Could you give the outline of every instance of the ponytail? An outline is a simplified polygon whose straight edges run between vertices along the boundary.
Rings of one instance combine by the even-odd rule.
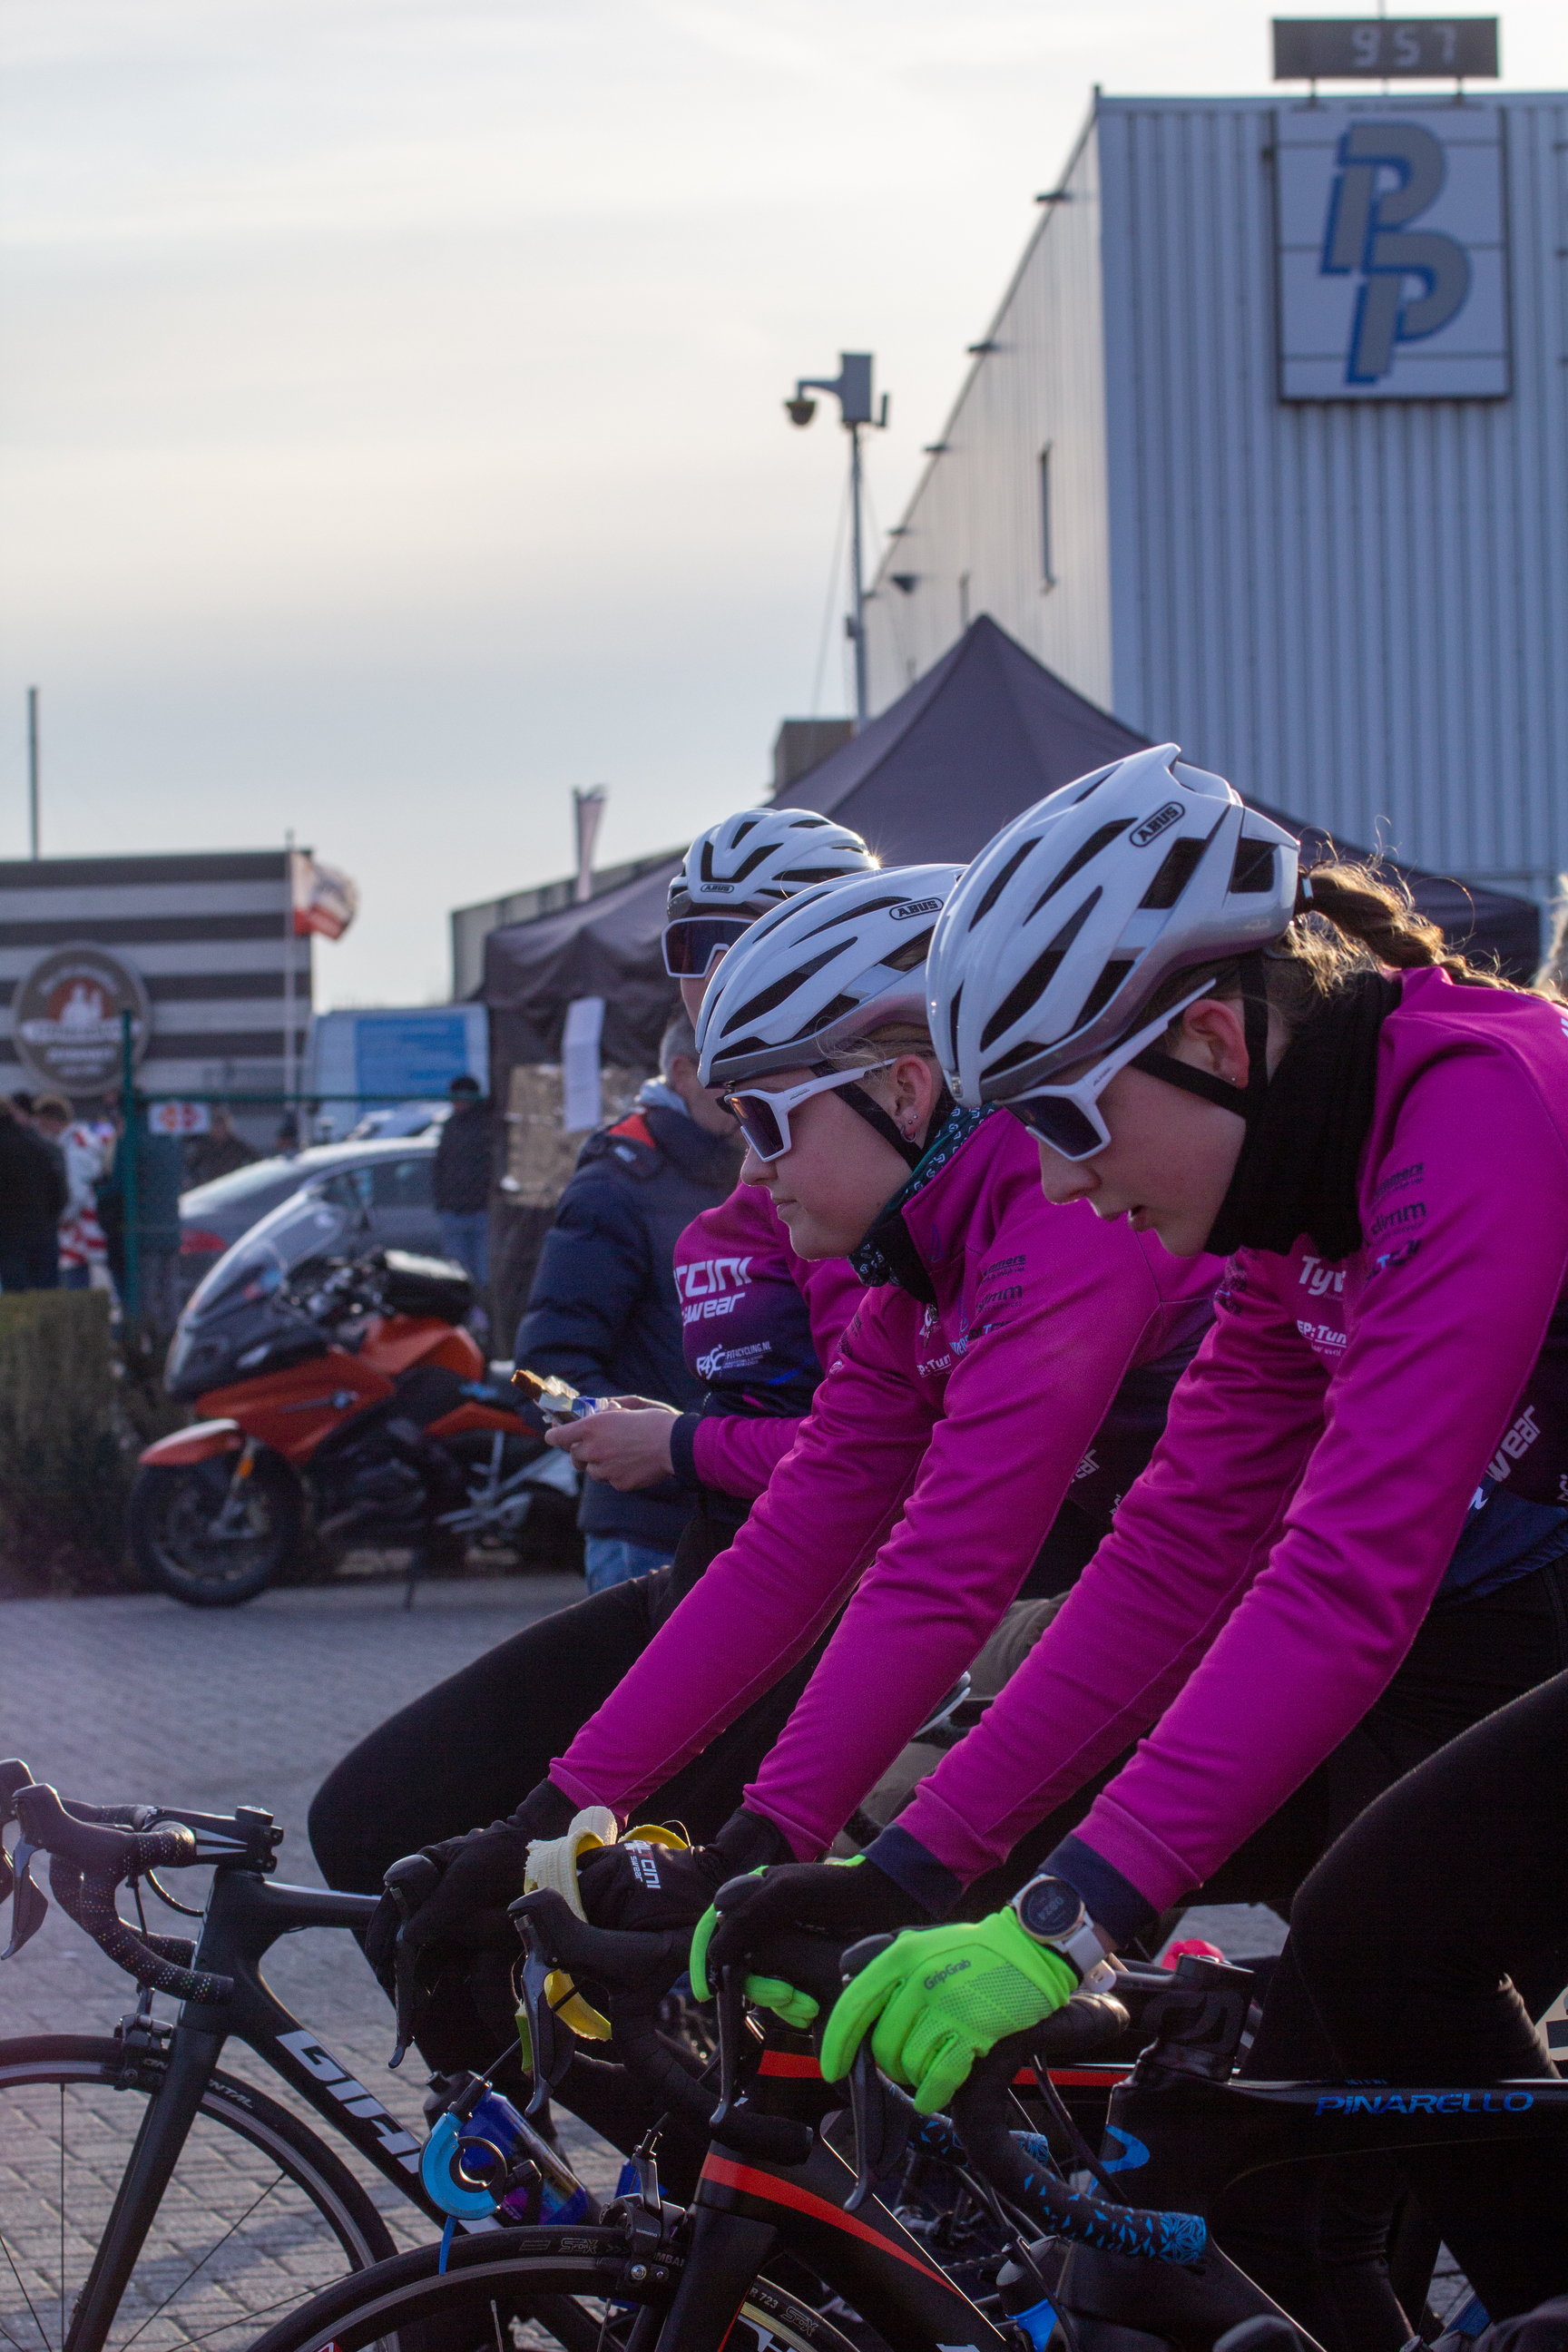
[[[1403,880],[1390,869],[1332,856],[1302,875],[1293,919],[1279,940],[1261,952],[1268,1007],[1293,1036],[1317,1007],[1360,975],[1382,966],[1397,970],[1440,969],[1459,984],[1522,992],[1494,967],[1449,949],[1439,927],[1417,910]],[[1246,992],[1241,959],[1231,958],[1212,967],[1214,995],[1236,999]],[[1184,970],[1168,979],[1159,994],[1170,1004],[1190,992],[1200,973]],[[1532,991],[1560,1003],[1568,1001],[1555,972],[1542,967]]]

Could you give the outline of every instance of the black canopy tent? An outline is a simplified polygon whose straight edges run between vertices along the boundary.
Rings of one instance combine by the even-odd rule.
[[[1010,819],[1061,783],[1143,746],[1148,740],[1087,701],[984,614],[926,675],[795,788],[800,802],[860,831],[888,864],[967,861]],[[602,1052],[607,1061],[651,1066],[658,1037],[676,999],[662,967],[658,940],[675,856],[668,864],[583,905],[495,930],[487,939],[482,999],[489,1008],[497,1094],[505,1100],[506,1074],[517,1062],[558,1059],[566,1006],[575,997],[598,995],[606,1001]],[[1540,957],[1539,913],[1531,902],[1400,866],[1416,904],[1440,924],[1452,942],[1495,954],[1511,976],[1526,977]],[[1310,858],[1330,845],[1319,828],[1258,802],[1257,805],[1300,836]]]

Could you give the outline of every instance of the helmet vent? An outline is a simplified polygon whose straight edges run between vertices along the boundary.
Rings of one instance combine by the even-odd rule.
[[[1075,1027],[1084,1026],[1097,1015],[1110,1001],[1127,976],[1134,968],[1136,958],[1114,958],[1107,962],[1080,1010]]]
[[[733,835],[733,845],[738,846],[750,832],[754,830],[759,819],[755,816],[749,816],[742,819],[736,825]]]
[[[973,930],[983,918],[989,913],[1016,870],[1037,846],[1037,840],[1032,838],[1021,844],[987,887],[970,921],[969,929]]]
[[[1196,838],[1189,836],[1177,840],[1168,850],[1147,892],[1139,903],[1142,909],[1165,911],[1175,905],[1205,855],[1210,836]]]
[[[1238,840],[1229,887],[1231,895],[1267,892],[1272,889],[1274,882],[1274,845],[1244,839]]]
[[[932,928],[928,929],[910,939],[884,959],[885,965],[891,970],[906,972],[913,970],[926,960],[932,934]]]
[[[1053,879],[1025,918],[1026,922],[1031,919],[1052,897],[1112,842],[1127,830],[1132,822],[1131,818],[1123,818],[1100,827],[1079,848]]]
[[[844,925],[859,923],[867,917],[907,903],[910,895],[907,889],[895,888],[885,898],[873,900],[861,900],[843,911],[830,914],[825,921],[805,936],[816,937],[832,929],[841,929]]]
[[[1028,1013],[1049,986],[1079,931],[1103,894],[1097,886],[1001,1003],[982,1033],[980,1046],[983,1053],[1016,1021]]]
[[[963,983],[961,980],[953,993],[950,1007],[950,1055],[952,1067],[955,1070],[959,1067],[960,1059],[958,1041],[958,1028],[960,1007],[963,992]]]
[[[797,1042],[816,1037],[834,1022],[858,1010],[860,1000],[849,994],[840,994],[811,1016],[790,1042]]]
[[[842,941],[826,948],[814,960],[794,969],[736,1010],[724,1033],[724,1041],[727,1046],[733,1028],[741,1024],[759,1020],[785,1001],[841,952]]]

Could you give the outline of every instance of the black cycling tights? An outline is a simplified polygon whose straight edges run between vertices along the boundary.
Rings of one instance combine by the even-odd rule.
[[[1413,2084],[1465,2086],[1556,2072],[1533,2023],[1568,1981],[1568,1674],[1561,1674],[1467,1731],[1388,1790],[1344,1832],[1307,1879],[1291,1910],[1291,1932],[1246,2071],[1261,2078],[1363,2077]],[[1510,2149],[1502,2142],[1401,2157],[1399,2169],[1494,2318],[1514,2315],[1568,2287],[1568,2138]],[[1334,2352],[1378,2352],[1408,2334],[1392,2294],[1363,2263],[1352,2309],[1335,2295],[1345,2281],[1293,2266],[1292,2234],[1280,2226],[1306,2204],[1288,2171],[1255,2176],[1257,2190],[1229,2199],[1218,2230],[1224,2244]]]

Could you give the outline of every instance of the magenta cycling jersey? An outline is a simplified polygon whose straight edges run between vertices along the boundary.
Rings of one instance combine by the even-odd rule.
[[[996,1114],[982,1121],[900,1213],[936,1298],[928,1306],[891,1282],[866,1292],[796,1439],[748,1520],[550,1772],[577,1804],[605,1803],[625,1816],[772,1685],[844,1613],[793,1717],[745,1796],[748,1806],[777,1823],[799,1856],[818,1854],[998,1622],[1079,1473],[1087,1487],[1108,1475],[1105,1427],[1127,1376],[1192,1347],[1208,1319],[1215,1261],[1177,1262],[1152,1240],[1044,1200],[1036,1145],[1014,1119]]]
[[[1404,973],[1401,1000],[1380,1033],[1375,1109],[1357,1178],[1363,1248],[1331,1267],[1303,1237],[1288,1255],[1242,1250],[1226,1271],[1214,1328],[1173,1395],[1165,1435],[1060,1613],[1001,1696],[873,1849],[879,1864],[937,1903],[993,1864],[1141,1733],[1148,1734],[1056,1857],[1105,1924],[1124,1934],[1203,1882],[1358,1724],[1394,1675],[1439,1587],[1477,1496],[1497,1490],[1546,1505],[1568,1501],[1568,1396],[1559,1307],[1568,1278],[1568,1015],[1542,998],[1455,985],[1438,970]]]
[[[811,1262],[798,1256],[763,1188],[741,1183],[725,1201],[700,1213],[679,1236],[673,1255],[687,1366],[710,1391],[700,1412],[681,1414],[672,1434],[672,1465],[683,1483],[748,1499],[763,1492],[774,1467],[792,1446],[823,1371],[832,1363],[847,1322],[863,1297],[862,1285],[845,1258]]]

